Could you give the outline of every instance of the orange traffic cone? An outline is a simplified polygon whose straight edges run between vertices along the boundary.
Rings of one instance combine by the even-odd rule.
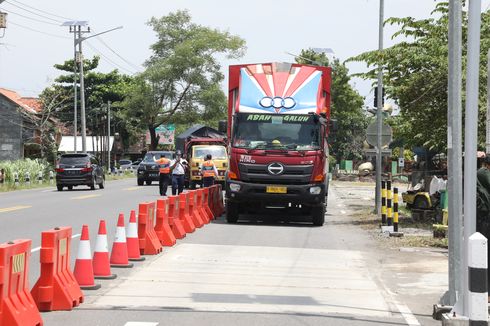
[[[129,261],[141,261],[145,260],[145,257],[141,257],[140,253],[138,233],[138,226],[136,220],[136,215],[134,210],[131,210],[130,214],[130,218],[127,229],[127,234],[126,239],[127,245],[128,257]]]
[[[95,290],[100,288],[101,284],[95,284],[92,261],[88,226],[83,224],[82,228],[82,232],[78,249],[78,252],[75,264],[74,271],[74,275],[81,289],[88,290]]]
[[[126,236],[124,224],[124,216],[121,212],[119,215],[116,232],[116,236],[114,241],[110,258],[111,267],[129,268],[134,266],[128,260],[128,250],[126,240]]]
[[[111,274],[109,258],[108,246],[106,226],[105,220],[101,220],[99,225],[98,236],[97,234],[95,249],[93,257],[93,265],[94,277],[97,279],[115,279],[118,275]]]

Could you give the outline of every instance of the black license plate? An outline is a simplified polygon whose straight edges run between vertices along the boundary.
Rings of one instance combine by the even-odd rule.
[[[158,177],[158,174],[154,173],[150,173],[150,177]]]

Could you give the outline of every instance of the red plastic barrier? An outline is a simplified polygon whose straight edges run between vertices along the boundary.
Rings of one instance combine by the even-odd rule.
[[[194,224],[197,228],[201,228],[204,224],[204,222],[201,217],[200,213],[196,208],[196,199],[197,201],[196,194],[196,190],[193,190],[188,192],[188,198],[189,214]]]
[[[168,196],[169,203],[168,204],[168,216],[169,224],[174,235],[176,239],[181,239],[185,237],[186,233],[181,221],[179,218],[179,197],[177,196]]]
[[[145,203],[139,203],[138,222],[138,231],[139,245],[141,254],[148,255],[154,255],[160,253],[162,250],[162,246],[155,232],[154,227],[155,206],[155,202],[149,202]]]
[[[0,244],[0,325],[5,326],[44,325],[40,313],[34,300],[29,290],[28,281],[28,269],[31,245],[31,240],[27,239],[20,239]]]
[[[72,227],[62,227],[42,232],[41,248],[40,253],[41,272],[38,280],[31,291],[33,298],[36,303],[39,310],[44,311],[71,310],[84,301],[84,297],[79,285],[74,276],[71,270],[70,265],[71,241],[72,231]]]
[[[186,193],[183,193],[179,194],[179,218],[182,223],[183,226],[186,233],[191,233],[195,231],[195,226],[189,213],[189,207],[188,203],[189,199],[187,191]]]
[[[203,188],[203,207],[206,214],[209,220],[211,220],[215,218],[213,213],[210,207],[210,188]]]
[[[169,199],[158,199],[157,201],[156,220],[155,231],[159,240],[163,246],[172,246],[176,244],[176,239],[170,227],[168,217],[168,213],[167,211],[169,207],[168,205]]]
[[[208,224],[209,222],[210,224],[210,220],[204,208],[203,200],[204,196],[204,189],[200,189],[196,190],[196,208],[194,209],[197,209],[204,223]]]

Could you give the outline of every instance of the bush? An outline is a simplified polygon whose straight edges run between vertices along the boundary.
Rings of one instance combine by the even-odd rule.
[[[14,183],[14,173],[18,173],[20,183],[25,182],[25,177],[27,172],[29,172],[31,182],[37,180],[39,174],[41,171],[44,179],[48,179],[51,167],[46,161],[38,159],[22,159],[24,160],[10,161],[0,161],[0,169],[4,169],[5,174],[4,181],[6,183]]]

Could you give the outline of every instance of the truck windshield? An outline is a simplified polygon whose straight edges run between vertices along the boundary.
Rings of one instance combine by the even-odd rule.
[[[226,159],[227,157],[226,151],[225,147],[221,146],[207,146],[203,147],[194,147],[194,151],[193,156],[195,158],[204,158],[207,154],[211,154],[213,159]]]
[[[236,147],[250,149],[271,149],[294,150],[316,150],[320,148],[320,124],[317,118],[312,115],[281,115],[259,114],[250,114],[238,113],[235,122],[233,140],[233,146]]]

